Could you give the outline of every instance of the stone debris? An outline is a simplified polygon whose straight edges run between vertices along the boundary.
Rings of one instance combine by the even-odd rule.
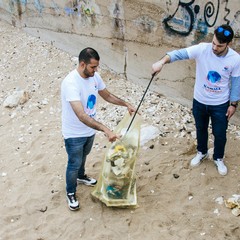
[[[224,203],[224,198],[222,196],[215,199],[216,204],[217,203],[220,204],[220,205]]]
[[[27,92],[23,90],[19,90],[15,91],[4,100],[3,105],[5,107],[13,108],[14,107],[18,106],[20,104],[22,105],[23,104],[29,100],[29,96],[28,92]]]
[[[231,209],[232,214],[235,216],[240,216],[240,195],[235,194],[233,195],[231,196],[233,197],[226,199],[228,200],[224,200],[225,204],[226,207]]]

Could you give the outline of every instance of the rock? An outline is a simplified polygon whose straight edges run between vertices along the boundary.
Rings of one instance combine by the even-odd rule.
[[[236,207],[231,210],[233,211],[231,211],[234,216],[239,216],[240,214],[240,208]]]
[[[240,214],[240,195],[235,194],[235,195],[232,196],[234,197],[229,198],[226,200],[225,201],[225,206],[228,208],[232,209],[231,211],[234,216],[239,216]]]
[[[27,92],[23,90],[16,90],[18,91],[14,91],[12,95],[8,96],[3,103],[3,106],[6,107],[12,108],[18,106],[19,104],[23,104],[29,100],[29,96],[28,92]]]

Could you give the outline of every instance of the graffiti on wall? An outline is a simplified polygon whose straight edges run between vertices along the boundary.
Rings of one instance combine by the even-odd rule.
[[[231,25],[235,31],[235,36],[239,38],[240,38],[240,10],[236,12],[234,16],[234,19],[231,23]]]
[[[99,7],[94,0],[82,0],[66,1],[65,7],[61,8],[58,2],[54,0],[46,2],[47,1],[35,0],[30,1],[26,0],[9,0],[9,8],[11,13],[17,13],[19,19],[21,20],[22,14],[26,12],[26,9],[31,10],[34,12],[38,13],[39,16],[43,16],[43,14],[47,14],[49,13],[53,15],[64,15],[75,18],[79,18],[83,27],[88,24],[94,26],[101,21],[101,12]]]
[[[190,7],[194,2],[195,0],[189,1],[191,2],[186,3],[179,1],[178,5],[174,13],[163,20],[164,25],[165,23],[166,28],[173,32],[177,33],[181,35],[187,35],[191,32],[193,28],[194,18],[194,13],[191,7]],[[171,4],[171,0],[169,4],[170,6]],[[195,10],[197,14],[197,9],[195,9]]]
[[[184,36],[188,36],[193,30],[193,29],[197,31],[202,38],[208,34],[209,28],[214,27],[219,17],[220,7],[222,8],[221,11],[224,11],[223,19],[226,24],[230,24],[234,28],[237,22],[239,25],[239,11],[235,14],[234,19],[231,23],[230,18],[229,20],[230,8],[228,7],[229,1],[227,0],[216,0],[208,1],[205,3],[198,1],[201,4],[197,4],[195,0],[179,0],[174,12],[165,18],[164,17],[163,23],[165,26],[165,28],[171,32]],[[170,0],[166,2],[168,12],[172,4],[174,3]],[[235,28],[236,36],[237,36],[239,32],[239,28]]]
[[[202,11],[200,5],[194,4],[196,0],[184,1],[180,0],[174,13],[165,18],[163,22],[166,28],[172,32],[185,36],[190,34],[194,28],[198,30],[204,34],[207,34],[207,28],[215,25],[218,16],[219,10],[220,0],[218,0],[214,3],[209,1],[205,5]]]
[[[32,3],[30,3],[26,0],[10,0],[9,3],[9,5],[11,12],[14,12],[15,5],[16,6],[18,13],[19,16],[23,13],[23,10],[25,10],[27,6],[27,4],[33,4],[38,13],[42,13],[43,9],[44,9],[44,5],[42,4],[40,0],[34,0],[34,2]],[[21,14],[19,13],[21,12]],[[20,10],[21,8],[21,11]]]
[[[34,5],[38,12],[41,13],[42,13],[44,7],[40,0],[34,0]]]
[[[72,0],[64,9],[65,13],[69,16],[76,17],[80,18],[80,19],[84,25],[89,24],[90,24],[93,26],[97,25],[98,21],[99,22],[101,14],[100,9],[97,4],[93,1],[79,0],[75,0],[72,4]]]
[[[228,0],[211,0],[207,1],[193,0],[166,0],[166,12],[167,16],[161,21],[168,32],[177,34],[181,36],[187,36],[194,31],[194,34],[198,40],[202,39],[210,32],[217,22],[229,23],[233,28],[238,38],[240,35],[240,10],[233,7],[233,3]],[[67,16],[75,20],[78,25],[82,27],[87,26],[97,26],[105,16],[101,11],[101,6],[95,3],[95,0],[69,0],[62,2],[55,0],[48,1],[38,0],[8,0],[10,11],[14,16],[18,16],[18,19],[21,20],[24,14],[35,13],[42,17],[45,14],[50,14],[54,16]],[[124,1],[120,0],[113,1],[110,1],[108,6],[109,14],[113,21],[113,29],[117,38],[124,39],[125,31],[125,26],[124,25],[126,20],[123,15],[124,11]],[[152,19],[146,12],[140,12],[136,19],[131,19],[135,25],[139,27],[138,30],[148,34],[155,31],[159,27],[157,22]],[[4,0],[0,0],[0,4],[5,1]]]

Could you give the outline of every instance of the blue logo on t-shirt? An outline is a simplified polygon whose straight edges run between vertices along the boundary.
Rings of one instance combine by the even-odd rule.
[[[87,104],[87,108],[89,109],[93,109],[96,103],[96,96],[94,95],[90,95],[88,98]]]
[[[220,81],[221,80],[221,76],[218,72],[214,71],[209,71],[208,76],[207,74],[207,78],[211,83],[215,83]]]
[[[95,111],[94,107],[96,103],[96,96],[94,95],[90,95],[88,98],[87,104],[87,108],[86,113],[91,117],[92,117],[96,114]]]

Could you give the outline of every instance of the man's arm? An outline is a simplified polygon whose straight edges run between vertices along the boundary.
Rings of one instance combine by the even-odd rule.
[[[186,49],[181,49],[179,50],[174,50],[170,52],[169,52],[160,60],[152,65],[152,74],[157,73],[159,73],[162,69],[165,64],[180,60],[189,59],[189,57]]]
[[[110,142],[111,142],[115,141],[118,137],[116,134],[111,131],[111,130],[101,123],[92,118],[84,112],[84,109],[82,104],[81,101],[71,101],[70,103],[72,108],[79,120],[89,127],[90,127],[96,130],[104,132],[107,136]]]
[[[231,77],[230,81],[231,81],[230,99],[230,102],[238,102],[240,99],[240,76],[236,77]]]
[[[113,94],[111,93],[105,88],[106,89],[101,90],[98,92],[101,97],[106,101],[113,104],[121,106],[123,106],[127,107],[130,114],[130,115],[134,112],[136,111],[134,107],[129,103],[128,103],[125,101],[119,98]]]
[[[228,120],[233,116],[235,112],[238,105],[238,101],[240,100],[240,76],[238,77],[231,77],[230,79],[231,83],[230,96],[230,103],[226,116],[228,116]]]

